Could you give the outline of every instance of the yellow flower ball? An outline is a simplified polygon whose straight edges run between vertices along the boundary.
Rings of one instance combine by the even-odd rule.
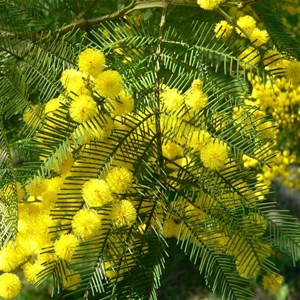
[[[98,215],[96,211],[88,209],[81,209],[74,215],[72,223],[72,228],[75,235],[83,239],[87,239],[98,234],[100,231],[102,222],[101,219],[100,215]]]
[[[102,206],[112,201],[113,200],[112,193],[108,184],[105,180],[99,179],[90,179],[90,180],[86,182],[83,186],[82,191],[83,198],[88,205],[92,207],[95,206]]]
[[[185,98],[185,102],[188,106],[190,108],[193,110],[197,110],[198,111],[202,109],[207,105],[208,99],[208,95],[200,90],[198,89],[192,89],[192,90],[188,92]]]
[[[300,83],[300,62],[296,61],[290,61],[289,63],[288,61],[286,68],[285,73],[288,79],[289,79],[294,83]]]
[[[0,270],[6,272],[10,272],[16,269],[20,263],[21,264],[24,260],[24,257],[17,251],[18,249],[10,242],[5,247],[0,250]]]
[[[254,45],[258,47],[262,45],[263,44],[267,43],[268,39],[269,41],[269,36],[267,31],[265,30],[261,30],[257,28],[255,28],[250,34],[250,41],[254,43]]]
[[[163,156],[171,160],[175,159],[176,157],[181,156],[183,152],[183,148],[179,145],[173,142],[169,141],[166,142],[166,143],[162,145],[162,150]]]
[[[19,278],[16,274],[10,273],[4,273],[0,275],[0,297],[4,298],[9,299],[16,297],[19,293],[21,289],[21,282]]]
[[[98,76],[102,71],[104,67],[105,63],[105,57],[102,51],[97,49],[91,49],[89,48],[80,53],[80,54],[78,58],[78,66],[80,71],[86,73],[87,75]]]
[[[202,9],[207,10],[212,10],[214,9],[219,5],[225,1],[226,0],[197,0],[197,3]]]
[[[95,79],[95,91],[101,96],[107,98],[113,98],[118,96],[118,94],[122,91],[123,87],[123,81],[121,75],[116,71],[112,70],[108,70],[99,74]]]
[[[195,130],[190,133],[189,132],[188,138],[187,145],[192,148],[193,151],[201,151],[201,150],[206,144],[210,142],[212,138],[209,133],[205,130]]]
[[[60,79],[62,84],[69,93],[70,93],[69,96],[72,96],[77,95],[77,96],[85,94],[86,95],[90,95],[90,92],[86,84],[86,78],[85,74],[77,70],[73,69],[67,69],[62,72],[61,79]]]
[[[71,118],[78,123],[82,123],[94,117],[97,113],[97,104],[92,97],[91,97],[87,95],[82,95],[77,97],[72,101],[69,109],[69,113]]]
[[[122,116],[127,114],[133,111],[134,107],[134,101],[131,95],[122,90],[120,94],[116,97],[110,101],[114,111],[113,110],[114,115],[118,116]]]
[[[218,22],[215,27],[214,30],[215,34],[216,32],[216,37],[218,38],[223,37],[221,38],[225,38],[229,36],[230,36],[233,30],[233,26],[231,26],[227,21],[221,20],[223,21]]]
[[[63,234],[65,235],[61,235],[60,238],[55,241],[54,246],[55,253],[59,258],[64,260],[68,262],[70,262],[75,251],[75,250],[79,243],[77,237],[73,234]]]
[[[112,192],[117,193],[124,193],[128,192],[132,185],[133,181],[133,174],[127,169],[123,167],[113,167],[109,172],[107,176],[106,180],[111,189]]]
[[[60,108],[61,105],[67,103],[67,99],[62,95],[61,95],[56,98],[52,98],[50,101],[49,100],[45,106],[44,110],[44,114],[46,114],[52,116],[54,115],[52,114],[50,114]]]
[[[122,200],[113,205],[111,213],[111,219],[113,223],[114,223],[116,227],[129,226],[131,226],[134,222],[135,221],[137,216],[136,211],[133,205],[130,201],[126,200]]]
[[[219,171],[223,169],[225,165],[228,158],[228,154],[226,145],[219,141],[215,140],[209,143],[201,150],[200,157],[205,167],[212,170]]]
[[[184,96],[180,94],[180,92],[175,88],[169,89],[171,88],[166,88],[161,94],[161,99],[164,105],[164,108],[168,111],[172,111],[177,109],[183,105],[184,101]]]
[[[29,283],[33,284],[37,282],[38,280],[38,274],[42,271],[44,267],[41,265],[40,261],[36,260],[38,261],[32,262],[34,263],[28,262],[23,266],[23,274],[25,278]]]
[[[250,35],[256,27],[256,22],[254,18],[248,15],[245,15],[245,16],[238,18],[237,23],[238,26],[242,28],[244,32],[248,35]],[[245,34],[238,28],[236,28],[237,33],[238,33],[245,37]]]

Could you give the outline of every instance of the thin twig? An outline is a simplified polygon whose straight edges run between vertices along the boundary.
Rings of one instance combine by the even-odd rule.
[[[166,18],[169,6],[173,0],[165,0],[160,22],[159,29],[158,46],[157,44],[156,53],[155,69],[156,73],[156,85],[155,94],[156,104],[155,119],[157,139],[158,160],[159,166],[159,172],[160,176],[165,177],[164,172],[165,169],[163,156],[162,151],[162,133],[160,121],[161,116],[161,112],[160,93],[161,85],[159,73],[161,68],[160,66],[161,62],[162,44],[164,37],[166,22]]]
[[[89,4],[83,11],[79,13],[75,19],[75,20],[79,20],[83,18],[96,4],[99,0],[92,0]]]
[[[120,18],[122,17],[135,7],[137,0],[132,0],[130,4],[124,8],[113,13],[96,18],[90,19],[91,20],[86,20],[83,18],[65,26],[61,28],[56,32],[61,35],[62,35],[74,29],[81,28],[89,28],[98,25],[103,22]]]

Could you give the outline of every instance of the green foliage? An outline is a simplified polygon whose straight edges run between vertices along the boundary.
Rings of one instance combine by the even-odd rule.
[[[55,242],[64,234],[72,233],[74,217],[78,211],[88,206],[82,195],[82,186],[90,180],[97,178],[105,179],[114,166],[124,166],[133,173],[134,183],[131,189],[114,195],[116,201],[129,200],[134,203],[137,219],[129,226],[116,226],[110,219],[115,202],[92,208],[102,219],[101,231],[87,239],[81,238],[72,260],[57,259],[44,262],[36,281],[37,286],[52,276],[54,292],[59,293],[65,288],[64,279],[79,275],[81,280],[68,287],[72,290],[62,292],[80,299],[90,299],[94,296],[103,299],[157,299],[157,292],[168,251],[168,237],[176,237],[178,246],[205,277],[207,286],[223,299],[251,299],[253,280],[259,275],[268,275],[278,271],[271,258],[272,251],[289,255],[294,262],[300,259],[300,228],[297,220],[268,200],[268,189],[257,181],[255,169],[245,168],[243,164],[244,155],[257,160],[260,167],[270,165],[272,158],[272,140],[268,134],[267,120],[258,107],[254,109],[244,102],[251,91],[250,77],[257,76],[264,78],[284,73],[282,69],[264,69],[264,54],[275,45],[281,52],[298,59],[300,54],[296,43],[290,42],[278,20],[271,22],[274,12],[263,3],[252,6],[264,22],[272,40],[269,44],[254,48],[252,43],[243,41],[235,34],[227,38],[216,38],[214,28],[218,15],[205,21],[196,20],[181,28],[176,22],[179,10],[173,7],[171,1],[121,1],[101,7],[94,1],[17,1],[0,1],[0,52],[1,56],[0,91],[1,121],[0,135],[1,197],[1,244],[6,245],[10,239],[18,241],[18,209],[43,203],[43,192],[52,191],[55,202],[47,214],[53,219],[46,234],[51,238],[38,253],[28,254],[25,261],[35,261],[37,254],[55,255]],[[97,115],[85,126],[71,118],[69,111],[75,94],[66,94],[60,80],[62,71],[76,67],[78,54],[86,48],[102,49],[106,57],[107,65],[122,74],[125,89],[134,97],[134,112],[118,118],[112,112],[112,100],[101,96],[93,90],[92,95],[98,106]],[[215,142],[226,145],[227,160],[220,168],[208,167],[201,155],[191,147],[192,135],[198,130],[205,130]],[[187,97],[195,80],[201,80],[203,93],[208,97],[207,104],[195,111],[185,103],[175,109],[169,109],[163,99],[165,91],[170,88]],[[106,126],[111,115],[114,128],[106,139],[90,140],[86,137],[96,126]],[[52,99],[64,94],[66,99],[53,112],[44,114],[45,105]],[[12,145],[17,145],[21,159],[27,161],[20,164],[13,161],[10,150]],[[172,157],[163,149],[169,144],[181,148],[182,152]],[[43,190],[36,194],[29,188],[37,178],[42,181]],[[51,190],[47,184],[52,179],[62,180],[60,190]],[[17,119],[18,125],[9,133],[4,123]],[[20,118],[26,108],[31,112],[26,124]],[[195,1],[173,1],[175,5],[196,5]],[[137,18],[136,10],[149,8],[143,17]],[[84,82],[92,92],[94,82],[88,77]],[[25,195],[18,195],[19,181],[26,189]],[[167,226],[177,229],[176,233],[167,234]],[[195,7],[200,16],[206,13]],[[64,174],[65,162],[70,164]],[[182,8],[181,14],[189,18]]]

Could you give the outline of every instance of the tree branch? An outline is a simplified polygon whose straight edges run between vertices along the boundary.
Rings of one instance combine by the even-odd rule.
[[[134,8],[136,5],[137,0],[132,0],[130,4],[124,8],[113,13],[96,18],[90,19],[91,20],[86,20],[82,18],[63,27],[56,32],[60,35],[62,35],[74,29],[81,28],[87,28],[95,26],[105,21],[117,19],[122,17]]]

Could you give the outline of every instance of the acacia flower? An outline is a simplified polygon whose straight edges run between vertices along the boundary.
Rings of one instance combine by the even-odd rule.
[[[262,45],[263,44],[267,43],[268,39],[269,41],[269,36],[267,31],[265,30],[261,30],[257,28],[255,28],[250,34],[250,41],[254,43],[254,45],[258,47]]]
[[[198,110],[196,111],[203,109],[206,105],[208,101],[208,95],[200,90],[198,89],[191,89],[187,94],[185,98],[185,102],[188,106],[189,107],[194,110]]]
[[[33,284],[37,282],[38,281],[38,277],[37,276],[43,269],[43,267],[40,261],[38,260],[34,261],[36,262],[30,263],[32,262],[27,262],[23,267],[23,274],[25,278],[29,283]]]
[[[215,33],[217,38],[223,37],[224,38],[228,37],[232,33],[233,29],[233,25],[232,27],[227,21],[223,20],[219,22],[218,22],[215,27],[214,30]]]
[[[161,99],[163,103],[166,110],[169,111],[175,110],[179,108],[184,102],[184,96],[175,88],[169,89],[171,88],[166,88],[161,94]]]
[[[300,83],[300,62],[298,61],[290,61],[289,63],[288,61],[286,68],[285,73],[288,79],[289,79],[294,83]]]
[[[248,35],[250,35],[256,27],[256,22],[254,18],[248,15],[245,15],[245,16],[238,18],[237,23],[238,26],[242,28],[244,32]],[[238,28],[236,28],[237,33],[241,34],[241,36],[245,37],[245,34]]]
[[[201,151],[200,156],[204,166],[209,169],[217,171],[223,169],[228,158],[227,148],[224,144],[217,140],[214,140],[206,145]]]
[[[99,93],[100,96],[107,98],[112,98],[117,97],[120,92],[122,91],[123,87],[123,81],[121,76],[117,71],[113,70],[108,70],[101,73],[96,77],[94,81],[95,83],[95,91]]]
[[[110,102],[114,110],[114,113],[116,116],[120,116],[125,115],[131,112],[134,108],[134,101],[131,95],[126,92],[127,91],[122,90],[117,97],[113,98]]]
[[[60,79],[62,84],[65,88],[70,94],[68,95],[72,96],[77,95],[77,96],[85,94],[90,96],[90,92],[88,89],[86,85],[86,78],[85,74],[75,69],[66,69],[62,74]]]
[[[215,9],[218,5],[224,2],[226,0],[197,0],[198,5],[203,9],[207,10],[211,10]]]
[[[86,182],[83,186],[82,191],[83,198],[88,205],[91,206],[102,206],[107,203],[111,202],[113,200],[112,193],[108,184],[105,180],[101,179],[90,179],[90,180]]]
[[[102,51],[101,50],[88,48],[81,52],[78,58],[78,64],[79,70],[89,75],[95,76],[99,75],[102,71],[104,67],[105,63],[105,57]]]
[[[97,113],[97,104],[91,96],[85,95],[81,95],[72,100],[69,110],[70,116],[74,121],[78,123],[82,123],[94,117]]]
[[[77,246],[79,242],[78,241],[77,237],[73,234],[63,234],[65,235],[61,235],[59,239],[55,241],[54,246],[55,254],[60,258],[67,261],[68,262],[70,262]]]
[[[19,293],[21,289],[21,282],[19,278],[16,274],[10,273],[4,273],[0,275],[0,297],[7,298],[5,299],[10,299],[16,297]]]
[[[117,226],[115,227],[130,226],[135,222],[137,216],[136,211],[132,203],[128,200],[122,200],[113,205],[111,213],[111,216],[112,222]]]
[[[101,226],[101,218],[97,213],[96,211],[88,209],[81,209],[74,215],[72,223],[72,227],[74,234],[83,239],[87,239],[95,235],[100,232]]]
[[[123,167],[113,167],[109,172],[107,176],[106,180],[111,189],[112,192],[117,193],[126,193],[131,188],[133,181],[133,174],[127,169]]]

